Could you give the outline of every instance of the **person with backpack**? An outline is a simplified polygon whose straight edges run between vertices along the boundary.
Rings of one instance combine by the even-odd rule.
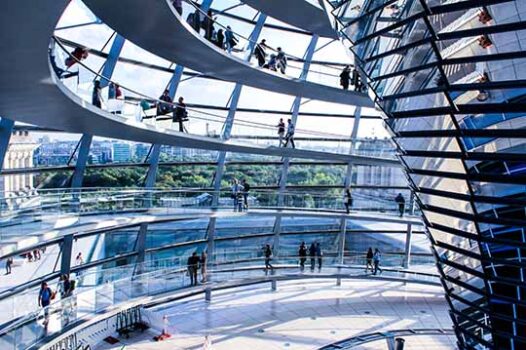
[[[44,314],[46,318],[46,320],[49,314],[49,309],[48,307],[55,296],[53,291],[51,289],[46,282],[42,282],[40,290],[38,296],[38,306],[44,308]]]
[[[397,204],[398,202],[399,216],[402,217],[403,217],[405,210],[405,199],[401,193],[400,193],[396,196],[395,201]]]
[[[300,245],[298,252],[300,266],[300,270],[303,272],[304,271],[307,254],[307,250],[305,242],[303,241]]]
[[[239,183],[237,179],[233,179],[232,186],[231,185],[232,196],[231,194],[234,204],[234,212],[238,211],[241,212],[242,210],[242,201],[241,201],[243,190],[243,186]]]
[[[379,270],[380,272],[380,274],[384,271],[379,267],[381,262],[381,254],[378,248],[376,248],[373,256],[374,270],[373,275],[376,275]]]
[[[287,58],[284,51],[283,51],[281,47],[278,47],[277,50],[277,54],[276,58],[277,62],[277,66],[282,74],[285,74],[286,73],[287,63]]]
[[[266,46],[266,39],[262,39],[256,46],[254,50],[254,54],[256,57],[258,61],[258,66],[262,68],[265,64],[266,60],[266,55],[267,55],[265,50]]]
[[[238,40],[234,35],[232,30],[230,26],[227,26],[227,28],[225,32],[225,43],[226,49],[229,54],[231,53],[233,48],[237,45]]]
[[[241,184],[243,188],[243,201],[244,209],[247,210],[248,210],[248,199],[250,188],[250,186],[245,179],[243,179]]]
[[[340,74],[340,84],[344,90],[348,90],[350,82],[350,78],[351,72],[349,65],[346,65]]]
[[[278,130],[279,143],[279,147],[282,147],[285,134],[285,124],[282,117],[281,117],[277,126]]]
[[[184,132],[184,122],[188,121],[188,113],[186,109],[186,104],[184,103],[184,99],[181,95],[181,97],[179,97],[178,102],[176,106],[175,111],[173,118],[173,122],[177,122],[179,125],[179,132]]]
[[[374,273],[373,260],[373,255],[374,257],[373,251],[371,247],[369,247],[369,248],[366,255],[366,266],[365,273],[367,273],[370,267],[372,273],[373,271]]]
[[[291,119],[288,119],[287,132],[285,139],[285,142],[283,147],[287,147],[288,144],[290,140],[290,142],[293,149],[295,148],[294,139],[295,127]]]

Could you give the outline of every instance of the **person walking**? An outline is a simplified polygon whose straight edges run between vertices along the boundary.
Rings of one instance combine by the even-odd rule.
[[[213,17],[212,10],[208,9],[207,14],[204,18],[202,22],[203,29],[205,30],[205,37],[207,40],[212,42],[213,35],[214,31],[214,26],[215,20]]]
[[[11,274],[12,272],[13,259],[12,257],[8,257],[6,261],[6,266],[5,264],[6,271],[6,275]]]
[[[237,45],[238,39],[235,37],[233,32],[230,26],[227,26],[227,28],[225,32],[225,43],[226,49],[229,54],[231,53],[233,48]]]
[[[270,262],[272,258],[272,250],[269,244],[266,244],[265,249],[264,247],[265,265],[265,272],[267,273],[269,268],[270,269],[273,270],[273,267],[271,263]]]
[[[187,263],[187,267],[188,273],[190,277],[191,286],[197,285],[198,281],[197,280],[197,274],[199,266],[199,257],[197,254],[197,252],[193,252],[191,256],[188,258]]]
[[[189,14],[187,18],[187,23],[198,33],[200,32],[201,22],[201,16],[199,8],[195,8],[197,9],[192,13]]]
[[[206,334],[205,339],[203,345],[202,350],[213,350],[212,346],[212,342],[208,334],[207,336]]]
[[[49,309],[48,306],[50,305],[51,301],[54,297],[54,293],[53,292],[46,282],[42,282],[40,290],[38,296],[38,306],[44,308],[45,324],[48,320],[49,313]]]
[[[267,55],[265,50],[266,46],[266,39],[262,39],[256,46],[254,50],[254,54],[256,57],[258,61],[258,66],[262,68],[265,64],[266,60],[266,55]]]
[[[285,52],[280,48],[282,47],[278,47],[277,50],[276,61],[277,59],[277,66],[282,74],[284,74],[286,73],[287,63],[287,58]]]
[[[244,210],[248,210],[248,198],[250,189],[250,185],[247,183],[246,179],[243,179],[241,184],[243,188],[243,193],[242,191],[243,199],[243,204]]]
[[[200,259],[201,273],[201,281],[202,283],[206,283],[207,281],[207,253],[204,251],[202,251]]]
[[[381,254],[378,248],[376,248],[373,256],[374,270],[373,275],[376,275],[378,271],[380,271],[380,275],[381,274],[383,270],[379,267],[381,262]]]
[[[305,242],[303,241],[300,245],[298,252],[299,259],[300,265],[300,269],[302,272],[304,271],[307,254],[307,248]]]
[[[318,271],[321,271],[322,267],[323,251],[322,253],[321,244],[318,242],[317,241],[316,248],[316,255],[318,263]]]
[[[310,267],[311,271],[314,271],[315,267],[316,251],[316,245],[314,241],[310,246],[309,249],[310,263]]]
[[[182,0],[172,0],[172,3],[174,7],[175,8],[177,13],[182,16],[183,15],[183,11]]]
[[[349,214],[351,209],[353,205],[353,200],[350,186],[349,186],[345,189],[344,196],[344,204],[346,208],[346,213]]]
[[[340,74],[340,84],[344,90],[348,90],[350,82],[351,76],[351,71],[349,65],[346,65]]]
[[[234,204],[234,212],[238,211],[241,212],[242,210],[242,200],[244,188],[243,187],[238,181],[238,180],[234,178],[232,182],[231,190],[232,192],[232,196],[231,194]]]
[[[224,50],[225,46],[224,43],[225,37],[223,31],[223,29],[219,29],[216,35],[216,44],[220,49]]]
[[[278,130],[279,143],[279,147],[282,147],[285,134],[285,124],[282,117],[281,117],[277,126]]]
[[[96,106],[94,107],[102,108],[102,89],[100,84],[101,84],[99,80],[94,81],[94,85],[92,93],[92,105]]]
[[[294,136],[295,131],[295,127],[291,119],[288,119],[287,132],[285,139],[285,142],[283,147],[287,147],[287,146],[289,142],[290,141],[292,148],[295,149]]]
[[[399,216],[402,217],[403,217],[405,210],[405,199],[402,194],[403,193],[400,193],[396,196],[395,201],[397,203],[398,203]]]
[[[369,247],[369,248],[366,255],[366,267],[365,272],[367,273],[370,267],[371,272],[374,272],[373,261],[373,255],[374,257],[373,251],[371,247]]]
[[[177,122],[179,125],[179,132],[184,132],[184,122],[188,121],[188,113],[186,108],[186,104],[184,103],[184,99],[181,95],[181,97],[179,97],[178,102],[176,106],[175,111],[173,118],[173,122]]]

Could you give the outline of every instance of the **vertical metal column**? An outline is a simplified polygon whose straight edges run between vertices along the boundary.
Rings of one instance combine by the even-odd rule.
[[[148,228],[148,223],[142,223],[139,228],[136,241],[135,248],[136,254],[137,252],[136,265],[134,271],[134,275],[143,273],[143,264],[145,260],[145,255],[146,239]]]
[[[9,145],[10,140],[14,125],[14,121],[0,116],[0,170],[2,170],[4,161]]]
[[[413,229],[412,228],[412,224],[408,223],[410,224],[407,224],[406,239],[405,250],[405,254],[403,263],[403,267],[405,268],[409,268],[410,266],[411,253],[412,233]]]
[[[83,179],[86,166],[87,162],[92,141],[92,135],[87,134],[83,134],[80,141],[80,146],[78,150],[78,155],[71,181],[71,188],[76,189],[82,187]]]
[[[344,260],[346,237],[347,217],[342,217],[340,224],[340,230],[338,240],[338,250],[339,264],[343,264]],[[350,155],[354,152],[356,145],[356,141],[359,129],[360,122],[361,118],[361,107],[356,107],[354,114],[354,118],[353,127],[351,132],[351,136]],[[347,169],[346,174],[344,181],[344,189],[351,185],[354,172],[353,162],[349,162],[347,165]]]
[[[303,81],[306,80],[318,40],[318,35],[314,34],[304,55],[304,64],[299,79]],[[284,204],[284,192],[285,194],[289,167],[290,167],[290,157],[284,157],[279,183],[278,207],[282,207]],[[275,220],[273,234],[274,232],[274,244],[273,246],[274,256],[278,256],[279,252],[279,238],[280,238],[282,215],[277,215]],[[292,113],[291,118],[292,123],[296,126],[301,104],[301,97],[297,96],[294,101],[291,109]]]
[[[207,229],[207,267],[206,265],[207,275],[206,280],[211,281],[213,277],[211,273],[213,269],[213,265],[215,262],[215,240],[214,242],[215,237],[216,217],[211,217]],[[210,287],[205,288],[205,300],[210,302],[212,297],[212,291]]]
[[[72,251],[73,245],[73,234],[69,234],[64,236],[63,237],[61,249],[61,274],[67,274],[69,275],[71,268]]]
[[[231,136],[231,132],[237,110],[238,104],[242,89],[242,84],[236,83],[231,96],[229,110],[228,114],[223,126],[222,131],[220,136],[222,140],[228,140]],[[214,193],[212,204],[213,207],[217,207],[219,203],[221,183],[224,173],[226,157],[226,152],[220,152],[217,159],[217,166],[213,181]],[[260,13],[255,26],[249,37],[249,42],[247,48],[247,52],[244,59],[249,62],[252,56],[256,44],[262,30],[267,17],[264,13]]]
[[[148,160],[149,165],[147,174],[145,180],[145,188],[150,189],[155,186],[156,177],[159,163],[161,144],[153,144]]]
[[[105,78],[110,79],[112,76],[119,57],[125,42],[125,38],[118,34],[116,34],[104,65],[101,75]],[[101,79],[101,87],[103,88],[109,85],[109,80],[105,79]]]

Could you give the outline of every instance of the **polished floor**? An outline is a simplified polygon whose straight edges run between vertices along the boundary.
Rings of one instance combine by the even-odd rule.
[[[138,335],[114,345],[102,344],[96,349],[111,350],[121,349],[124,344],[128,350],[173,349],[202,349],[204,337],[208,334],[212,340],[214,350],[248,349],[252,350],[285,349],[314,349],[332,342],[360,334],[408,328],[452,328],[441,288],[429,286],[376,281],[343,281],[342,286],[336,286],[334,280],[307,280],[299,282],[285,282],[278,284],[278,290],[274,292],[266,285],[215,292],[211,303],[204,302],[203,295],[154,309],[157,320],[166,315],[169,321],[169,329],[173,336],[170,340],[159,343],[152,341],[154,331]],[[406,338],[406,349],[442,350],[455,348],[455,338],[446,336],[416,336]],[[385,341],[362,345],[359,349],[387,349]]]

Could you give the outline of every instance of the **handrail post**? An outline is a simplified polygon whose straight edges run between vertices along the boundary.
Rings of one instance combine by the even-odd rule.
[[[412,242],[412,224],[408,222],[407,226],[406,235],[405,250],[405,254],[403,263],[403,267],[407,269],[410,267],[411,244]]]

